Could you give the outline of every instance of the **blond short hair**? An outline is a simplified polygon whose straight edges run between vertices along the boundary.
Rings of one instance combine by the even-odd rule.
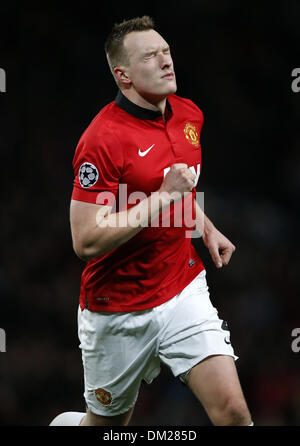
[[[152,18],[148,16],[142,16],[144,17],[139,17],[128,20],[124,20],[123,22],[114,24],[112,29],[105,42],[104,48],[111,71],[115,78],[113,70],[117,65],[123,65],[128,66],[129,62],[127,53],[124,47],[124,37],[128,34],[132,32],[137,32],[150,30],[155,28],[154,22]]]

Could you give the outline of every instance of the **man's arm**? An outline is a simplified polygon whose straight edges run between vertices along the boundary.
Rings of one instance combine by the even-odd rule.
[[[169,206],[172,201],[174,201],[175,194],[180,198],[186,193],[191,191],[194,185],[195,175],[183,164],[174,164],[164,179],[159,190],[153,193],[133,207],[128,210],[122,211],[116,214],[111,213],[112,206],[103,206],[72,200],[70,210],[70,218],[73,247],[76,253],[82,260],[87,261],[113,250],[126,242],[138,233],[145,227],[149,225],[152,219],[156,218],[162,210]],[[134,217],[139,214],[138,222]]]
[[[88,261],[98,256],[109,252],[118,247],[126,242],[142,230],[164,207],[168,205],[168,201],[160,198],[157,192],[127,211],[123,211],[116,214],[111,213],[112,207],[88,203],[71,199],[70,214],[71,229],[74,251],[83,261]],[[135,224],[134,217],[130,218],[133,212],[140,213],[139,223]]]
[[[195,199],[196,223],[196,230],[202,235],[203,241],[210,253],[213,261],[218,269],[224,266],[229,264],[230,259],[236,248],[223,234],[217,230],[213,224],[204,213],[198,204]]]

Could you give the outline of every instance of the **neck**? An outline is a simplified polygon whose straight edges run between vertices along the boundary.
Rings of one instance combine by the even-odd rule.
[[[165,115],[166,101],[167,97],[155,97],[152,95],[146,95],[148,94],[143,95],[143,96],[133,89],[124,89],[122,90],[121,90],[123,95],[132,102],[141,107],[152,110],[159,111],[161,112],[164,117],[164,113]]]

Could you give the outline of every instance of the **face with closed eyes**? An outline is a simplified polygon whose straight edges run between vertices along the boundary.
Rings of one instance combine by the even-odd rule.
[[[123,86],[128,89],[134,89],[136,93],[151,102],[157,102],[176,92],[177,88],[173,62],[170,52],[170,47],[160,34],[153,30],[138,32],[132,32],[126,35],[124,39],[124,50],[126,51],[128,60],[128,66],[124,66],[118,73]],[[114,70],[118,70],[117,66]]]

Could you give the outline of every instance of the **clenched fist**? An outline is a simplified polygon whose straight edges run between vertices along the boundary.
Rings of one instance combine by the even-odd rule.
[[[187,164],[181,163],[177,163],[172,165],[170,170],[165,177],[163,181],[159,190],[161,192],[166,192],[171,195],[179,199],[187,193],[191,192],[195,184],[196,176],[188,168]]]

